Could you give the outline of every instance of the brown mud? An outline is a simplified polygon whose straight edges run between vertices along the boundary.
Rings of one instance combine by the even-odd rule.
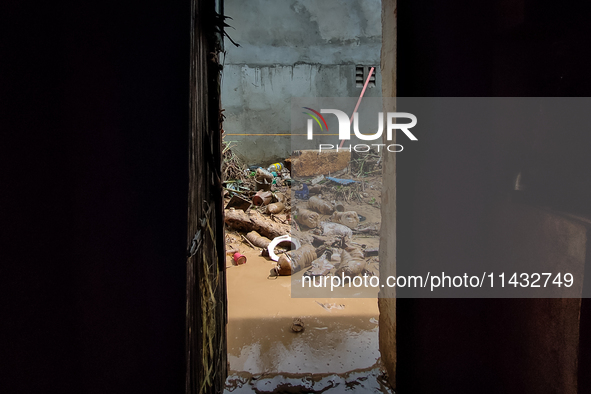
[[[278,178],[271,191],[283,193],[284,212],[269,212],[268,207],[251,207],[247,212],[226,210],[227,237],[225,242],[246,256],[247,264],[237,265],[227,256],[228,333],[227,341],[230,375],[227,381],[226,393],[307,392],[339,393],[344,391],[390,393],[379,365],[377,288],[372,288],[361,294],[357,288],[342,288],[337,292],[315,293],[311,298],[298,298],[292,294],[293,286],[301,286],[308,267],[289,276],[271,276],[276,263],[261,254],[261,249],[250,244],[245,238],[247,232],[255,230],[271,239],[287,227],[296,207],[306,208],[309,202],[295,199],[290,187]],[[315,186],[315,195],[322,194],[322,201],[339,207],[346,211],[355,211],[364,218],[357,228],[372,226],[380,230],[381,177],[364,177],[359,183],[345,187],[328,182]],[[379,238],[376,233],[361,233],[353,229],[352,237],[346,239],[347,245],[364,249],[375,249],[379,247]],[[309,240],[321,238],[322,226],[303,226],[297,233]],[[365,258],[367,272],[379,275],[378,256]],[[318,209],[318,222],[331,222],[332,209]],[[253,189],[251,180],[243,179],[243,185],[252,187],[240,190],[246,197]],[[301,319],[304,329],[299,332],[293,332],[294,319]]]
[[[247,263],[239,266],[233,265],[230,258],[227,263],[228,321],[228,354],[231,370],[254,374],[303,373],[344,373],[350,371],[369,368],[376,364],[379,357],[378,342],[378,310],[376,298],[291,298],[291,276],[267,278],[274,262],[259,255],[258,251],[243,248],[241,252],[247,256]],[[293,319],[299,317],[305,324],[305,330],[300,333],[293,333],[290,328]],[[345,305],[343,309],[331,308],[332,304]]]

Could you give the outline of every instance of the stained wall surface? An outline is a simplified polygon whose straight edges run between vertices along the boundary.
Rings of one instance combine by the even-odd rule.
[[[363,89],[355,82],[355,71],[357,66],[379,66],[381,43],[381,0],[326,0],[321,2],[309,0],[281,1],[259,0],[245,2],[238,0],[225,1],[225,14],[233,19],[227,21],[233,28],[227,28],[227,33],[241,47],[236,47],[227,38],[222,87],[222,104],[226,118],[224,125],[227,141],[236,141],[234,152],[251,164],[266,164],[290,156],[290,105],[292,97],[358,97]],[[381,74],[376,67],[376,87],[366,89],[365,97],[381,96]]]

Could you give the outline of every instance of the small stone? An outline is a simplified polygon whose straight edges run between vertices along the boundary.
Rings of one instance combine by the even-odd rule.
[[[303,321],[299,318],[295,318],[291,326],[291,330],[296,333],[301,332],[304,330],[304,325]]]

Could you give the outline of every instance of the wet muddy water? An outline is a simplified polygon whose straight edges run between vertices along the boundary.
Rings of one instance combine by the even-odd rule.
[[[378,348],[378,315],[377,298],[291,298],[290,289],[293,278],[286,276],[273,278],[268,276],[274,264],[271,260],[260,256],[259,252],[242,245],[241,249],[247,258],[247,264],[236,266],[228,259],[227,279],[229,320],[228,327],[228,353],[231,375],[228,379],[228,390],[234,392],[271,392],[282,384],[291,387],[319,387],[323,390],[349,387],[359,393],[371,386],[371,392],[382,385],[376,379],[382,373],[377,366],[380,356]],[[301,318],[306,328],[297,334],[290,329],[294,318]],[[358,371],[362,380],[355,383],[346,376],[352,371]],[[255,386],[266,390],[247,391],[255,390]]]
[[[233,373],[227,380],[225,393],[239,394],[262,393],[319,393],[330,394],[351,393],[355,394],[370,393],[383,393],[392,394],[393,392],[388,386],[380,368],[376,366],[370,369],[354,371],[344,374],[314,375],[310,374],[296,375],[283,374],[255,376],[244,373]]]
[[[384,383],[382,370],[379,365],[377,289],[362,294],[365,298],[359,298],[359,289],[342,289],[337,294],[342,298],[331,298],[331,293],[324,293],[328,298],[292,298],[291,287],[300,284],[304,270],[290,276],[270,277],[270,271],[276,264],[268,258],[260,256],[260,251],[238,241],[239,249],[247,258],[247,264],[235,265],[228,256],[227,263],[228,325],[228,355],[230,370],[226,391],[236,393],[289,392],[318,392],[329,393],[352,392],[391,392]],[[346,209],[354,210],[366,217],[365,223],[380,223],[379,208],[366,203],[347,204]],[[352,241],[372,247],[378,247],[378,237],[356,235]],[[295,317],[303,321],[305,328],[302,332],[295,333],[290,329]],[[370,266],[377,274],[378,264],[375,258]]]

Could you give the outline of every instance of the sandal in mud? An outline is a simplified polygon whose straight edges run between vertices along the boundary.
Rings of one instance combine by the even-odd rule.
[[[295,318],[291,326],[291,330],[296,333],[301,332],[304,330],[304,325],[303,321],[299,318]]]

